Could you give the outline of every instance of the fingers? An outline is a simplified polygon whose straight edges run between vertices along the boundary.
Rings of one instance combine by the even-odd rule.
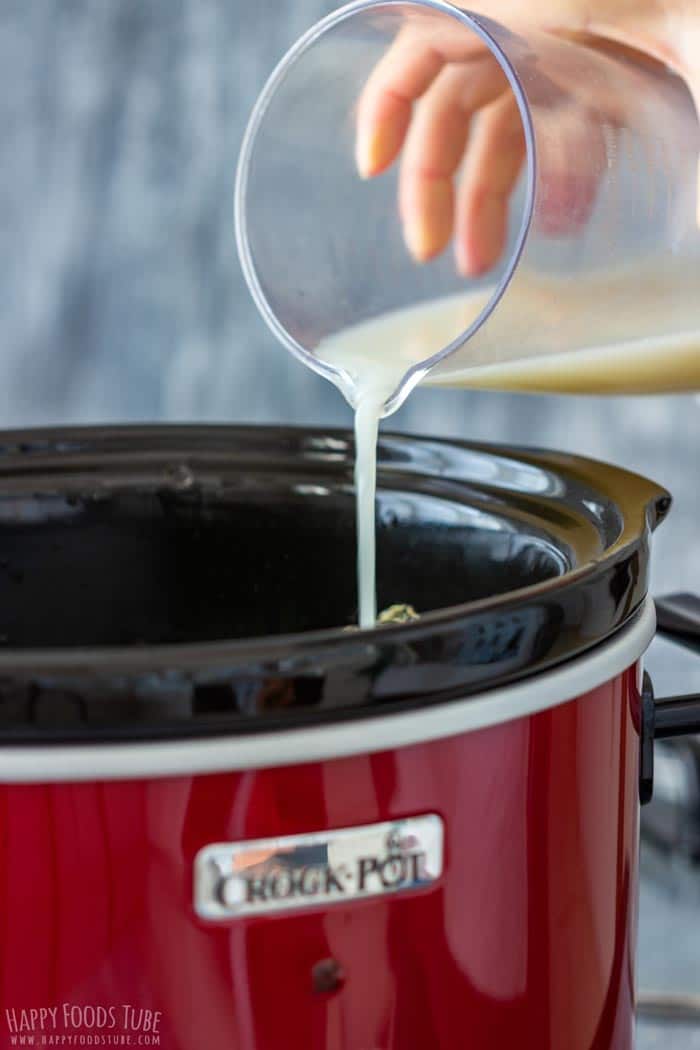
[[[414,32],[409,30],[401,33],[374,69],[363,90],[358,103],[356,141],[356,164],[361,177],[366,178],[379,174],[392,163],[400,151],[411,120],[413,102],[424,93],[444,65],[442,57],[425,42],[417,40]]]
[[[403,149],[399,197],[405,240],[413,258],[422,262],[442,253],[455,231],[455,252],[459,270],[468,277],[483,274],[493,267],[505,249],[510,196],[522,169],[526,149],[519,111],[513,94],[497,62],[474,33],[453,23],[446,33],[444,20],[435,23],[428,15],[407,25],[374,69],[359,99],[357,117],[356,162],[361,175],[368,178],[388,168]],[[562,93],[562,104],[555,110],[549,92],[537,122],[538,187],[537,220],[539,232],[552,236],[578,231],[590,217],[607,163],[607,149],[604,132],[629,123],[624,95],[610,97],[607,55],[597,55],[600,77],[574,78],[576,97],[571,96],[572,67],[577,69],[580,47],[542,35],[550,83]],[[456,195],[453,180],[464,156],[464,166]],[[700,164],[698,170],[698,219],[700,225]],[[700,83],[693,93],[700,113]]]
[[[492,268],[502,255],[507,241],[510,197],[520,175],[525,158],[526,146],[520,115],[514,96],[507,94],[487,106],[479,117],[469,146],[456,209],[456,254],[458,269],[466,276],[479,276]],[[564,106],[539,121],[537,137],[538,181],[536,224],[540,233],[552,237],[576,233],[588,222],[594,207],[600,182],[607,166],[607,149],[603,130],[596,116],[577,106]]]
[[[465,64],[446,66],[439,74],[416,108],[405,145],[401,168],[399,199],[405,239],[410,252],[417,261],[425,261],[440,253],[451,240],[454,221],[454,201],[453,176],[462,160],[473,115],[509,89],[506,79],[497,62],[488,54]]]
[[[463,275],[473,277],[479,276],[493,267],[503,252],[506,243],[509,199],[521,171],[526,151],[525,139],[519,111],[515,98],[511,93],[506,93],[485,107],[476,120],[459,186],[456,213],[456,236],[455,251],[458,268]]]
[[[413,103],[423,95],[446,63],[462,62],[488,51],[481,40],[471,29],[443,16],[424,12],[412,16],[376,66],[367,81],[358,102],[356,142],[356,165],[362,177],[368,178],[378,174],[390,166],[400,152],[410,123]]]

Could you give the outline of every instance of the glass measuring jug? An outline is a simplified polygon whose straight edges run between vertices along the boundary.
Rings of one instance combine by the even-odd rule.
[[[238,245],[245,276],[264,318],[289,351],[336,384],[355,405],[358,376],[369,360],[387,367],[384,415],[396,410],[416,383],[634,392],[700,388],[700,238],[697,221],[698,123],[690,94],[678,76],[632,53],[531,28],[524,17],[508,27],[438,0],[358,1],[329,15],[305,34],[283,58],[263,89],[246,130],[237,177],[235,204]],[[444,107],[452,106],[438,161],[421,172],[421,147],[436,133],[424,116],[450,78],[461,86]],[[367,142],[362,143],[363,109],[374,107],[393,107],[402,112],[404,137],[399,141],[396,120],[386,122],[384,142],[368,143],[378,170],[366,170]],[[406,213],[422,192],[424,217],[440,194],[437,242],[420,245],[406,227]],[[501,119],[501,138],[488,130]],[[385,73],[399,69],[398,81]]]

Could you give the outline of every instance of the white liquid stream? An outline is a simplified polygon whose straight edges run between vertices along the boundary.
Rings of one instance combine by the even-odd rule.
[[[366,395],[358,399],[355,414],[355,434],[356,452],[355,475],[357,532],[358,618],[361,627],[373,627],[377,619],[376,598],[376,532],[375,519],[377,443],[379,422],[386,397],[376,396],[371,386]]]
[[[597,276],[595,281],[577,282],[554,278],[517,278],[488,323],[495,335],[490,344],[478,334],[425,378],[427,384],[548,392],[632,394],[700,390],[700,293],[697,273],[657,272]],[[359,618],[361,627],[373,627],[376,620],[375,541],[376,455],[379,423],[385,402],[397,389],[409,368],[450,343],[476,316],[491,293],[485,292],[433,301],[378,317],[347,329],[319,344],[317,356],[346,370],[354,378],[355,411]],[[411,595],[395,595],[391,601],[411,603]]]

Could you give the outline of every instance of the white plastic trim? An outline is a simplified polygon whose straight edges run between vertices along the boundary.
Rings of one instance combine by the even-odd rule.
[[[634,621],[605,643],[555,669],[505,687],[413,711],[308,728],[247,735],[172,741],[116,744],[20,745],[0,746],[0,783],[42,783],[147,778],[199,774],[282,766],[376,752],[423,743],[495,725],[542,711],[583,695],[632,666],[640,659],[654,636],[656,624],[653,601],[648,597]]]

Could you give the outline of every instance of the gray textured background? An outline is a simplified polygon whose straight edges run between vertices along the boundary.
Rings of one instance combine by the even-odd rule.
[[[350,412],[335,390],[297,364],[271,340],[248,297],[237,261],[232,231],[232,183],[244,121],[268,71],[295,37],[333,4],[302,0],[292,5],[256,0],[3,0],[0,6],[0,108],[3,146],[0,170],[0,209],[4,270],[0,284],[0,420],[3,426],[68,422],[177,419],[348,423]],[[675,512],[656,540],[655,590],[700,587],[698,452],[700,445],[700,406],[693,398],[621,399],[565,399],[418,391],[390,424],[397,429],[563,448],[616,461],[663,481],[676,495]],[[645,984],[700,986],[700,930],[695,903],[645,880],[642,897],[641,972]],[[645,1025],[639,1047],[700,1047],[700,1037]],[[679,677],[671,649],[657,662],[672,679]]]

